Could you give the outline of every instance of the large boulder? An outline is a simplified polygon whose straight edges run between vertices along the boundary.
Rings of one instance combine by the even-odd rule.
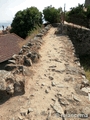
[[[10,72],[8,72],[4,70],[3,70],[1,71],[0,72],[0,93],[4,91],[6,91],[6,93],[10,95],[15,95],[13,94],[17,93],[19,94],[24,93],[25,80],[21,77],[21,78],[15,76]]]
[[[5,91],[10,94],[13,94],[14,92],[14,87],[13,86],[15,79],[11,72],[8,72],[4,70],[3,70],[1,71],[0,72],[0,91]]]

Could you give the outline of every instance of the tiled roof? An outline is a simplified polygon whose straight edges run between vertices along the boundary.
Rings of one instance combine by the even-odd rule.
[[[20,43],[25,39],[23,39],[17,35],[13,33],[12,34],[8,34],[0,36],[0,62],[3,62],[11,58],[14,54],[18,54],[21,48],[20,47]]]

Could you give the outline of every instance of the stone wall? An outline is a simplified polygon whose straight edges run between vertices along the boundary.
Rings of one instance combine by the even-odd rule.
[[[86,55],[90,55],[90,30],[89,29],[81,28],[69,25],[66,25],[67,30],[67,34],[72,42],[75,48],[76,52],[76,54],[80,55],[78,56]]]
[[[44,43],[43,38],[47,33],[48,31],[51,27],[51,25],[49,25],[47,26],[40,31],[41,32],[37,34],[34,38],[29,40],[29,42],[25,45],[23,45],[19,53],[20,54],[17,54],[13,55],[11,59],[6,62],[6,66],[5,64],[3,64],[4,66],[3,71],[1,67],[0,69],[0,104],[1,104],[6,101],[6,100],[12,96],[21,95],[25,93],[25,80],[26,82],[25,76],[29,76],[30,77],[33,73],[33,72],[30,68],[34,63],[38,62],[39,58],[40,60],[41,54],[40,56],[39,51],[43,43]],[[4,97],[2,99],[2,93]]]
[[[86,6],[90,5],[90,0],[85,0],[85,6]]]

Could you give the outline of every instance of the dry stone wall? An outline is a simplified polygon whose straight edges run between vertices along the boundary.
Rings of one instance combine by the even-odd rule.
[[[45,34],[46,36],[47,31],[50,29],[51,25],[46,26],[44,29],[43,28],[39,34],[38,34],[31,40],[25,45],[23,45],[21,50],[20,50],[19,54],[17,54],[13,55],[11,59],[10,59],[6,65],[4,70],[0,70],[0,104],[2,99],[3,102],[2,95],[3,93],[3,97],[4,96],[9,95],[9,97],[6,97],[9,98],[11,96],[16,95],[20,95],[25,93],[25,77],[26,75],[30,75],[30,65],[31,67],[33,63],[37,62],[40,58],[39,49],[40,49],[42,44],[43,44],[43,40],[42,38]],[[4,94],[5,92],[5,95]]]
[[[85,29],[81,28],[68,25],[66,26],[67,30],[67,34],[72,42],[75,48],[76,54],[80,55],[78,56],[86,55],[90,55],[90,30],[89,29]]]

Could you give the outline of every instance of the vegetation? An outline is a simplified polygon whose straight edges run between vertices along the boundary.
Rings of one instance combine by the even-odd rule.
[[[59,23],[60,21],[60,14],[62,11],[62,9],[60,8],[57,9],[51,6],[46,7],[43,11],[44,17],[45,20],[51,23]]]
[[[42,24],[42,27],[38,27],[38,28],[33,30],[33,31],[30,32],[30,35],[29,33],[25,40],[20,43],[19,46],[21,47],[29,42],[30,42],[30,40],[34,38],[41,30],[44,26]]]
[[[12,23],[11,25],[11,29],[12,28],[10,32],[12,33],[12,32],[18,35],[23,38],[25,38],[29,35],[34,31],[40,27],[41,27],[42,23],[42,13],[35,7],[32,7],[28,8],[22,11],[21,10],[16,13]],[[62,9],[60,8],[57,9],[51,6],[46,7],[43,11],[44,19],[48,22],[52,23],[56,23],[60,22],[60,14],[62,11]]]
[[[66,21],[69,22],[83,26],[89,27],[90,11],[90,7],[89,5],[86,9],[84,6],[85,5],[80,5],[80,4],[76,7],[71,8],[71,10],[70,11],[66,13]]]
[[[28,8],[22,11],[18,11],[15,16],[15,18],[14,18],[12,23],[11,26],[12,27],[11,32],[13,32],[22,37],[23,38],[24,38],[34,30],[32,29],[36,29],[39,25],[40,27],[42,23],[42,13],[40,12],[39,11],[36,7],[30,7],[32,8]]]

